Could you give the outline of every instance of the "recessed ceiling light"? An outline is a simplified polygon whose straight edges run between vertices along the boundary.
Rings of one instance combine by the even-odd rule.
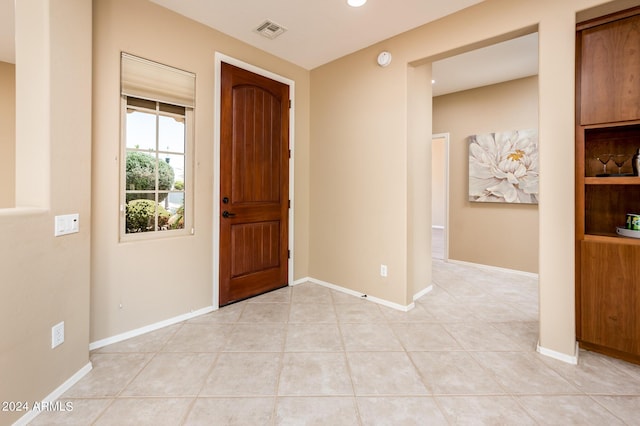
[[[366,2],[368,0],[347,0],[348,5],[352,7],[358,7],[363,6]]]

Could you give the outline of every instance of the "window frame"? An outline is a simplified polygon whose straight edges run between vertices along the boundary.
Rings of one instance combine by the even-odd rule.
[[[191,235],[195,233],[193,220],[194,194],[194,175],[193,171],[194,155],[194,108],[175,105],[184,109],[185,132],[184,161],[184,190],[179,192],[184,192],[184,227],[180,229],[157,230],[142,232],[127,233],[126,226],[126,198],[127,194],[126,183],[126,158],[128,150],[127,145],[127,110],[132,109],[147,112],[162,116],[174,117],[180,115],[161,111],[157,108],[159,103],[170,105],[174,105],[160,100],[139,98],[135,96],[129,96],[122,94],[120,102],[121,115],[120,132],[120,157],[119,168],[120,172],[119,191],[119,234],[120,242],[161,239]],[[157,103],[155,110],[138,106],[129,105],[127,101],[129,97]],[[158,125],[156,120],[156,150],[150,151],[141,149],[133,152],[149,152],[155,155],[165,153],[158,145],[159,134],[157,133]],[[166,192],[171,194],[172,190],[162,191],[158,190],[157,185],[153,193]],[[156,220],[158,214],[156,210]]]

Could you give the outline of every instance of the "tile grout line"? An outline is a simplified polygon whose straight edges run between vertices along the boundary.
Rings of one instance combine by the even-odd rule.
[[[352,394],[352,400],[355,408],[357,420],[359,425],[362,426],[363,425],[362,416],[360,412],[360,408],[358,403],[356,390],[350,362],[347,355],[346,346],[344,335],[342,328],[343,324],[338,317],[338,312],[336,308],[336,303],[334,295],[331,292],[330,294],[332,301],[332,305],[334,312],[336,316],[336,324],[340,337],[342,349],[342,352],[348,375],[351,386]]]
[[[284,337],[280,354],[279,369],[276,380],[274,395],[273,405],[270,424],[275,425],[277,421],[277,412],[278,406],[280,399],[280,381],[282,377],[282,373],[284,369],[284,361],[286,350],[286,345],[288,340],[290,319],[291,317],[291,311],[293,303],[293,287],[289,293],[289,304],[287,321],[286,321],[284,329]]]

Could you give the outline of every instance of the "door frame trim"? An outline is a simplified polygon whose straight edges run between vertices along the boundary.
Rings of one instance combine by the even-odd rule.
[[[450,205],[449,201],[450,195],[449,193],[450,189],[450,175],[449,171],[450,165],[450,133],[448,132],[442,133],[432,134],[430,145],[432,146],[433,139],[443,139],[444,143],[444,155],[445,159],[444,170],[444,211],[444,234],[443,261],[449,261],[449,221]]]
[[[295,81],[256,66],[226,55],[217,51],[214,54],[214,63],[215,67],[214,76],[214,115],[213,119],[214,127],[213,162],[213,230],[213,269],[212,273],[213,297],[212,304],[215,310],[219,308],[219,300],[220,228],[220,139],[221,67],[222,61],[245,70],[285,84],[289,86],[289,99],[291,103],[289,122],[289,147],[291,154],[289,161],[289,200],[291,200],[291,206],[288,217],[288,240],[290,255],[288,262],[288,281],[290,286],[293,282],[294,272],[294,204],[294,166],[295,152],[294,148],[295,128]]]

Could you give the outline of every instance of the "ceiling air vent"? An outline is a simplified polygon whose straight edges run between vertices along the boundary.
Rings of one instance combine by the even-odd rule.
[[[286,31],[286,28],[270,20],[266,20],[266,21],[256,28],[255,31],[265,37],[270,39],[274,39],[282,34]]]

